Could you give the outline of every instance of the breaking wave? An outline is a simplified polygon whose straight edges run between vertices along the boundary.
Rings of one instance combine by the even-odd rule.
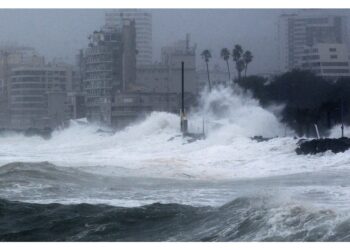
[[[75,205],[47,204],[32,204],[0,200],[0,215],[7,215],[0,217],[0,240],[5,241],[350,241],[350,216],[343,214],[339,214],[331,210],[320,210],[305,207],[299,204],[276,204],[272,198],[242,197],[234,200],[220,207],[198,207],[176,204],[164,204],[156,203],[146,206],[130,208],[115,207],[104,205],[79,204]]]
[[[131,125],[120,131],[114,132],[106,128],[80,121],[71,121],[69,128],[55,131],[49,141],[39,137],[28,137],[18,134],[1,135],[0,144],[0,165],[17,161],[26,162],[37,162],[48,161],[57,165],[72,167],[84,167],[86,171],[108,175],[112,174],[119,175],[125,173],[120,168],[129,169],[128,174],[133,174],[150,177],[180,178],[187,176],[203,179],[211,179],[257,177],[311,171],[332,166],[341,166],[340,162],[350,162],[350,156],[340,158],[339,154],[329,156],[327,161],[318,162],[319,158],[295,156],[296,141],[291,130],[279,121],[278,108],[264,109],[250,95],[239,88],[230,88],[218,87],[209,93],[203,92],[200,102],[200,109],[189,111],[189,126],[192,132],[200,130],[204,118],[206,139],[196,141],[191,143],[181,136],[179,132],[179,117],[175,114],[160,112],[153,112],[144,120]],[[249,138],[256,135],[275,138],[268,141],[259,143]]]
[[[317,155],[295,155],[297,139],[293,139],[293,132],[279,121],[279,107],[264,109],[247,93],[238,88],[231,89],[220,87],[209,93],[203,92],[200,102],[200,109],[191,110],[188,115],[191,132],[201,131],[204,119],[206,139],[192,142],[181,136],[178,115],[161,112],[153,112],[145,119],[116,132],[107,127],[103,127],[80,120],[71,121],[67,129],[54,131],[50,140],[35,136],[29,137],[14,133],[0,135],[0,240],[5,241],[350,241],[350,219],[348,211],[348,184],[350,152],[335,154],[328,152]],[[252,140],[251,136],[264,136],[272,139],[259,142]],[[334,128],[331,135],[335,136],[339,128]]]

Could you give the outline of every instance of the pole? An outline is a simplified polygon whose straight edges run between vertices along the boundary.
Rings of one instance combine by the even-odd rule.
[[[182,96],[181,98],[182,106],[181,108],[182,114],[185,114],[184,99],[184,63],[182,60],[181,64],[182,80],[182,85],[181,92]]]
[[[204,139],[205,137],[205,123],[204,118],[203,116],[202,123],[202,135]]]
[[[181,65],[181,101],[181,113],[180,122],[181,132],[184,134],[182,135],[186,135],[188,131],[188,126],[187,119],[185,113],[184,95],[184,63],[182,60]]]
[[[343,114],[344,116],[343,111],[343,99],[341,99],[341,136],[343,139],[344,135],[344,123]]]
[[[316,131],[317,139],[320,139],[320,136],[317,124],[314,124],[315,130]]]

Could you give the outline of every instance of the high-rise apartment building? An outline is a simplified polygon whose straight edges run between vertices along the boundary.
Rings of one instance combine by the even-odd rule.
[[[40,129],[49,128],[53,129],[62,124],[68,120],[67,105],[67,88],[73,85],[72,70],[72,66],[63,64],[56,64],[50,63],[43,65],[29,65],[17,66],[11,70],[9,92],[10,100],[9,102],[11,118],[11,124],[10,128],[15,129],[27,129],[31,128]]]
[[[300,68],[301,64],[305,63],[302,59],[305,54],[305,47],[311,47],[317,44],[344,44],[346,47],[348,43],[346,18],[341,16],[331,15],[325,15],[317,14],[319,15],[299,14],[280,15],[279,26],[279,42],[280,46],[279,51],[279,57],[280,71],[285,72],[296,68]]]
[[[110,113],[112,104],[116,93],[126,91],[132,88],[135,83],[136,73],[135,22],[132,20],[124,20],[122,29],[110,26],[105,26],[99,31],[95,31],[89,37],[89,46],[85,49],[83,57],[83,81],[86,98],[86,110],[87,118],[91,121],[97,121],[109,124],[111,123],[111,117]]]
[[[105,22],[107,27],[111,27],[115,28],[122,29],[124,19],[135,20],[136,38],[136,45],[137,53],[136,62],[138,66],[152,63],[152,15],[146,11],[134,9],[124,9],[120,10],[115,10],[105,13]]]
[[[300,68],[311,71],[315,74],[331,80],[335,80],[340,77],[350,77],[350,68],[348,54],[347,45],[339,43],[334,44],[328,43],[320,43],[309,47],[305,47],[303,54],[301,58],[301,63]]]
[[[8,45],[10,46],[1,46],[0,49],[0,127],[10,127],[10,100],[9,98],[10,86],[11,70],[16,67],[21,66],[28,65],[35,66],[44,65],[44,57],[39,55],[34,48],[28,47],[14,46]]]

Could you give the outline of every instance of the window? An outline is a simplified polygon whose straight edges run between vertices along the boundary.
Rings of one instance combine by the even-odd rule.
[[[324,69],[323,72],[326,73],[349,73],[349,69]]]
[[[322,66],[349,66],[348,62],[322,62]]]

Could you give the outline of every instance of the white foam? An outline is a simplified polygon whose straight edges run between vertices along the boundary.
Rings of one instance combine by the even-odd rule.
[[[341,168],[350,163],[350,153],[309,156],[297,156],[294,151],[296,141],[292,137],[292,132],[278,120],[277,116],[271,111],[263,109],[250,95],[237,88],[233,92],[227,88],[217,88],[210,93],[204,92],[201,99],[202,109],[190,112],[189,118],[192,128],[201,126],[204,116],[206,127],[207,139],[187,144],[181,137],[173,137],[179,134],[179,119],[178,115],[161,112],[155,112],[151,114],[143,121],[132,125],[123,130],[112,135],[95,132],[100,128],[96,125],[72,121],[68,129],[55,131],[50,140],[45,140],[39,137],[26,137],[17,133],[0,137],[0,164],[18,161],[34,162],[39,161],[47,161],[63,166],[76,166],[91,172],[120,175],[125,174],[157,177],[218,179],[233,178],[256,177],[320,170],[327,168]],[[260,135],[268,137],[280,136],[267,142],[260,143],[250,140],[249,136]]]

